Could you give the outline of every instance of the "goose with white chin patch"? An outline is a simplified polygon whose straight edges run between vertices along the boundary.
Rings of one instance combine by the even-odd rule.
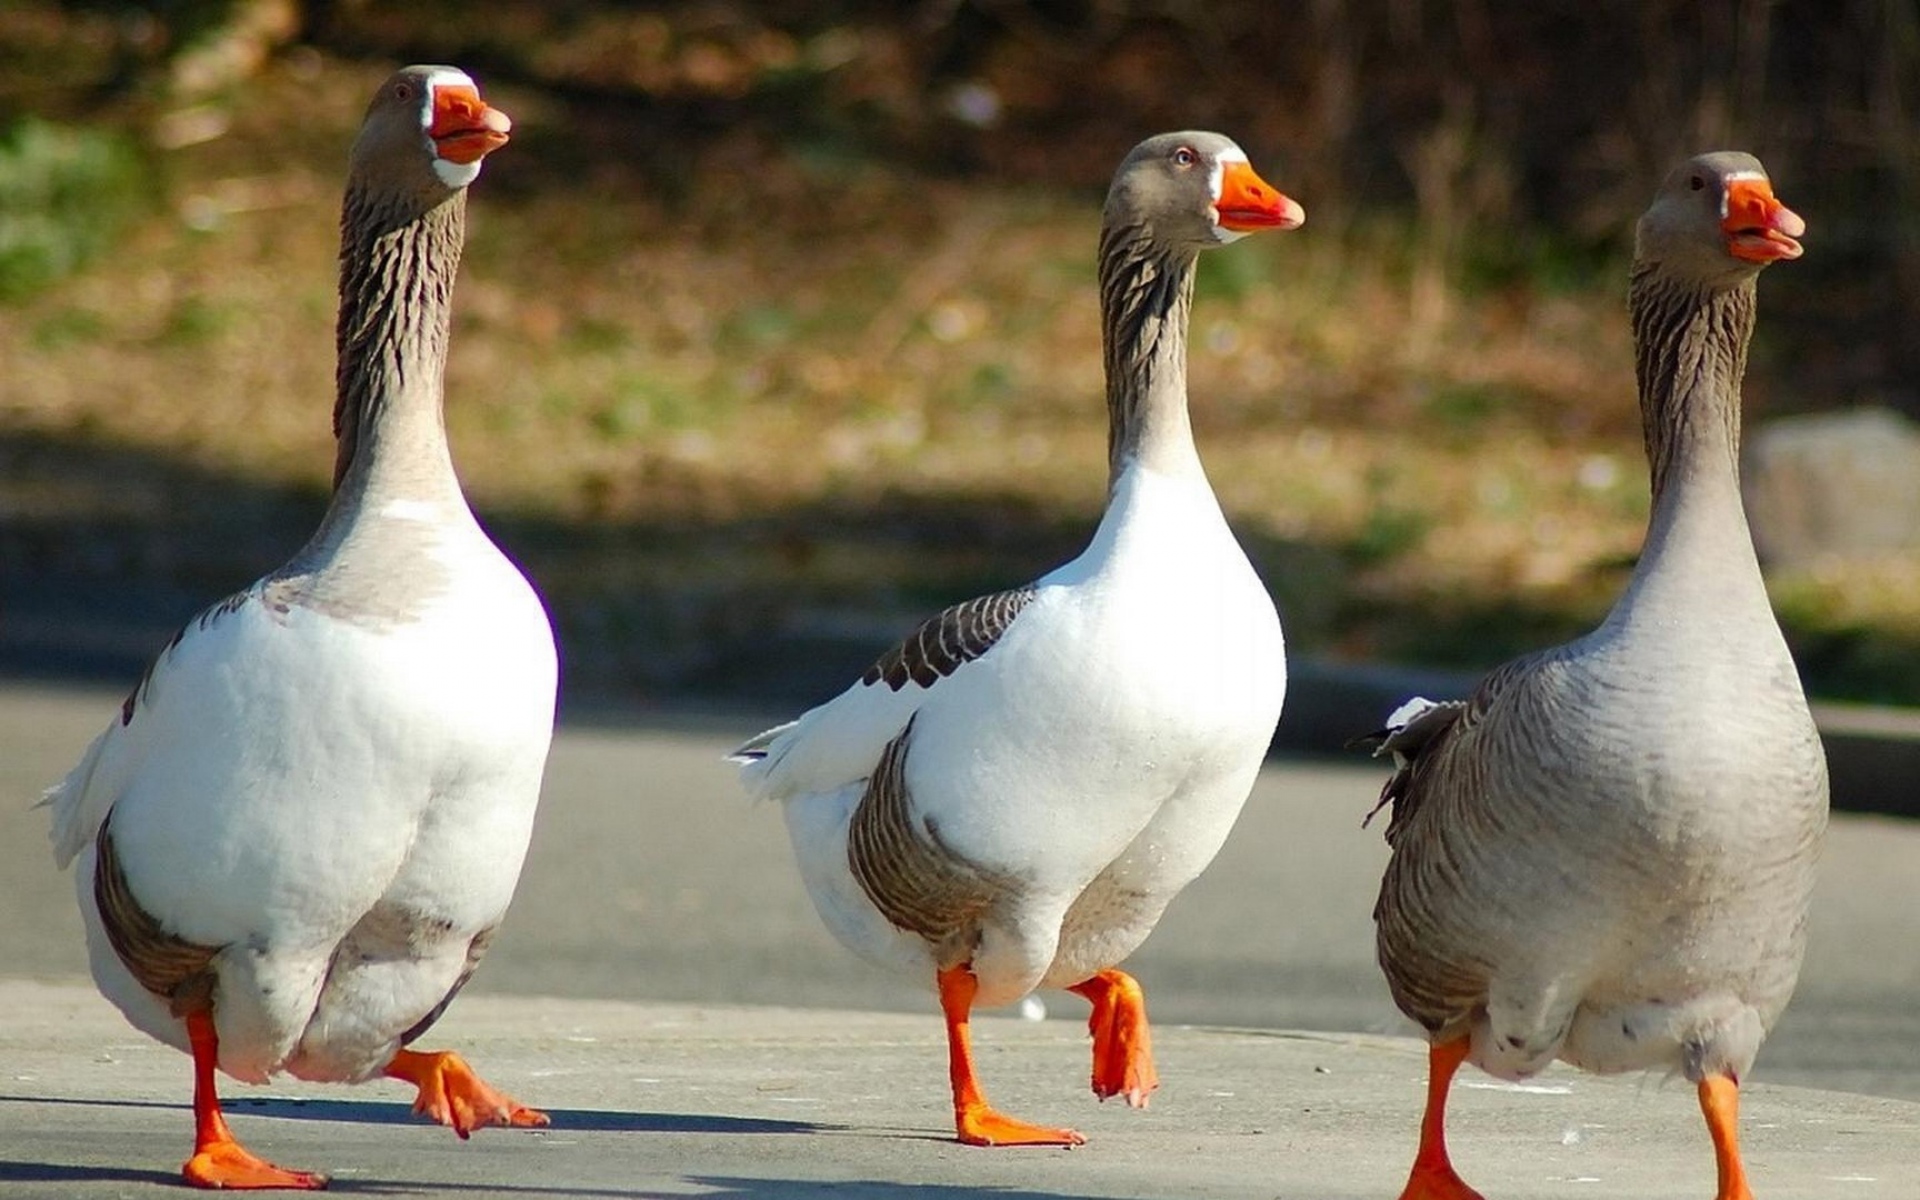
[[[1198,254],[1257,230],[1297,228],[1303,210],[1260,179],[1236,144],[1218,134],[1184,131],[1143,141],[1120,165],[1106,202],[1098,259],[1110,424],[1108,509],[1083,554],[1029,585],[958,604],[926,622],[841,695],[736,751],[752,794],[781,801],[804,882],[828,927],[857,953],[933,981],[945,1015],[957,1137],[970,1145],[1078,1144],[1079,1133],[1021,1122],[991,1109],[979,1085],[970,1048],[969,1014],[976,1005],[1006,1005],[1038,986],[1072,989],[1092,1002],[1093,1091],[1142,1107],[1157,1084],[1140,985],[1116,967],[1146,938],[1170,900],[1208,865],[1240,812],[1280,714],[1285,677],[1281,629],[1272,601],[1226,523],[1195,451],[1186,402],[1186,335]]]
[[[141,1030],[193,1056],[196,1146],[182,1173],[205,1188],[321,1188],[325,1177],[264,1162],[235,1141],[216,1097],[215,1068],[251,1083],[284,1072],[310,1081],[359,1082],[382,1074],[417,1087],[416,1110],[466,1135],[480,1125],[545,1125],[546,1117],[485,1085],[455,1054],[406,1049],[438,1016],[475,968],[508,906],[527,847],[552,727],[557,664],[551,628],[535,592],[475,522],[453,470],[441,414],[451,288],[464,241],[465,190],[511,126],[460,70],[411,66],[380,86],[353,147],[341,222],[335,494],[318,532],[285,566],[200,614],[165,649],[70,775],[48,793],[57,861],[75,868],[93,972],[100,989]]]

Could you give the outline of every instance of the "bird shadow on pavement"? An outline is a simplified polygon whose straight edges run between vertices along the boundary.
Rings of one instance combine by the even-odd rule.
[[[704,1176],[686,1176],[686,1182],[715,1190],[702,1193],[706,1200],[794,1200],[807,1197],[832,1197],[836,1200],[959,1200],[963,1198],[984,1198],[988,1200],[1093,1200],[1085,1195],[977,1185],[916,1184],[877,1180],[835,1180],[825,1181]]]
[[[62,1190],[37,1193],[44,1195],[62,1195],[65,1190],[91,1184],[124,1185],[149,1185],[173,1193],[187,1194],[179,1172],[122,1167],[79,1166],[41,1162],[0,1162],[0,1184],[55,1185]],[[386,1195],[419,1195],[423,1193],[470,1192],[484,1196],[517,1195],[640,1200],[644,1194],[632,1191],[543,1185],[521,1186],[490,1182],[482,1186],[410,1179],[382,1180],[333,1176],[326,1189],[329,1194]]]
[[[547,1108],[553,1131],[735,1135],[832,1133],[845,1131],[846,1127],[799,1121],[706,1114],[663,1113]],[[413,1113],[408,1103],[396,1102],[237,1096],[224,1098],[221,1105],[228,1115],[298,1120],[434,1127],[434,1123]],[[186,1114],[187,1105],[160,1101],[89,1099],[62,1097],[2,1096],[0,1102],[40,1106],[79,1105],[137,1109],[174,1109]]]
[[[0,1162],[0,1184],[62,1184],[70,1187],[88,1183],[151,1184],[172,1188],[182,1184],[179,1170],[167,1171],[125,1167],[78,1166],[41,1162]]]
[[[691,1134],[807,1134],[833,1131],[836,1127],[808,1122],[718,1115],[574,1109],[545,1107],[553,1131]],[[222,1101],[229,1114],[268,1116],[287,1119],[432,1126],[433,1122],[413,1113],[410,1104],[401,1102],[240,1097]]]

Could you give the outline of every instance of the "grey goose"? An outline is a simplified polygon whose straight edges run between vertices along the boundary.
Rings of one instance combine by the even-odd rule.
[[[1524,1079],[1558,1059],[1591,1071],[1669,1070],[1692,1080],[1715,1148],[1719,1200],[1750,1196],[1737,1146],[1737,1089],[1795,986],[1828,802],[1824,756],[1789,652],[1770,606],[1737,489],[1741,388],[1762,268],[1800,256],[1804,222],[1775,198],[1762,164],[1743,152],[1699,155],[1672,171],[1638,225],[1629,299],[1653,502],[1644,549],[1623,596],[1590,635],[1496,668],[1464,703],[1409,702],[1391,717],[1379,747],[1398,765],[1383,791],[1391,853],[1375,909],[1378,957],[1396,1002],[1431,1038],[1428,1099],[1406,1200],[1460,1200],[1477,1195],[1451,1167],[1442,1121],[1453,1074],[1465,1060],[1502,1079]]]

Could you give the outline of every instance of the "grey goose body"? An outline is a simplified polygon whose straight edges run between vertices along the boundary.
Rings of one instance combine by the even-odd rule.
[[[1799,254],[1800,219],[1775,201],[1761,165],[1748,155],[1721,152],[1693,159],[1672,173],[1639,226],[1630,302],[1654,503],[1644,550],[1626,592],[1594,633],[1496,669],[1463,705],[1409,704],[1394,716],[1381,747],[1399,762],[1383,793],[1392,850],[1375,909],[1378,958],[1397,1002],[1434,1040],[1433,1081],[1407,1198],[1473,1196],[1446,1159],[1442,1117],[1452,1072],[1465,1060],[1503,1078],[1525,1078],[1557,1058],[1596,1072],[1666,1068],[1695,1082],[1715,1142],[1722,1200],[1748,1195],[1734,1136],[1735,1089],[1792,993],[1804,949],[1806,913],[1828,805],[1824,756],[1759,570],[1738,493],[1739,395],[1761,266]]]

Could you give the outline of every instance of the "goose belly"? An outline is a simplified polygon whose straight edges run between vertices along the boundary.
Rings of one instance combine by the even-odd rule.
[[[1644,693],[1637,708],[1597,703],[1589,691],[1566,693],[1588,715],[1574,733],[1549,734],[1546,708],[1481,733],[1494,742],[1530,728],[1525,747],[1508,741],[1470,788],[1435,805],[1395,857],[1397,898],[1382,923],[1383,958],[1396,958],[1401,981],[1484,975],[1486,991],[1474,1038],[1474,1061],[1498,1076],[1526,1076],[1557,1057],[1597,1071],[1718,1064],[1743,1073],[1791,993],[1800,963],[1813,868],[1826,816],[1824,773],[1816,736],[1801,707],[1704,706],[1682,686]]]
[[[850,867],[848,845],[850,820],[864,790],[864,782],[829,792],[803,793],[783,801],[783,815],[803,884],[821,920],[837,940],[864,959],[876,965],[930,983],[937,968],[929,942],[914,933],[891,924],[866,894]]]
[[[1271,738],[1285,684],[1279,627],[1263,591],[1227,619],[1165,620],[1094,603],[1079,611],[1069,604],[1004,642],[1005,657],[983,659],[970,691],[931,696],[915,724],[906,777],[919,813],[938,822],[941,840],[966,860],[1022,880],[1019,898],[985,923],[974,962],[983,1004],[1010,1001],[1039,983],[1071,984],[1126,957],[1147,936],[1167,903],[1211,861],[1238,816]],[[971,720],[942,722],[943,709],[965,704]]]
[[[1486,922],[1464,937],[1454,930],[1455,964],[1485,962],[1488,980],[1481,1010],[1475,1017],[1473,1060],[1490,1073],[1507,1079],[1530,1076],[1556,1057],[1588,1070],[1612,1072],[1658,1067],[1675,1070],[1708,1059],[1742,1075],[1791,994],[1801,961],[1810,877],[1805,872],[1753,872],[1749,877],[1685,875],[1676,869],[1661,890],[1514,887],[1506,896],[1512,921],[1503,927]],[[1618,862],[1593,864],[1594,874],[1625,870]],[[1531,915],[1519,913],[1531,901]]]
[[[284,1068],[315,1079],[356,1079],[380,1069],[404,1032],[430,1014],[467,970],[470,948],[500,921],[512,894],[529,839],[552,721],[554,659],[543,615],[524,638],[451,615],[385,628],[360,626],[297,607],[278,613],[255,603],[228,614],[172,650],[124,732],[136,736],[140,761],[110,813],[110,833],[132,895],[167,931],[196,944],[219,948],[214,1002],[224,1070],[253,1081]],[[95,969],[111,999],[125,999],[130,978],[95,952]],[[154,1032],[148,996],[121,1005],[141,1028]],[[94,913],[83,869],[83,907]]]
[[[1126,959],[1145,941],[1169,903],[1211,863],[1237,820],[1264,755],[1264,744],[1258,756],[1194,780],[1169,799],[1119,856],[1080,891],[1062,917],[1058,946],[1042,982],[1049,987],[1067,987]]]
[[[1727,894],[1639,930],[1619,962],[1588,986],[1574,1013],[1558,1057],[1584,1069],[1605,1073],[1654,1068],[1681,1070],[1696,1081],[1704,1071],[1744,1077],[1795,987],[1804,951],[1805,895],[1753,888],[1747,895]]]

